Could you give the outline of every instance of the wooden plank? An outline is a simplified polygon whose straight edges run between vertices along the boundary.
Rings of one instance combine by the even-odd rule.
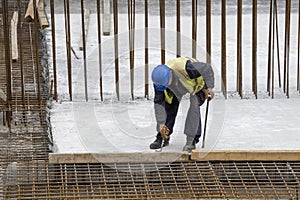
[[[44,7],[45,7],[44,2],[43,0],[40,0],[38,4],[38,8],[37,6],[38,12],[38,16],[41,29],[44,29],[49,27],[49,23],[47,17],[46,18]]]
[[[11,45],[12,57],[12,61],[15,62],[18,60],[18,42],[17,35],[18,19],[18,12],[16,11],[14,11],[13,16],[11,20]]]
[[[85,36],[85,41],[87,41],[88,30],[89,26],[90,11],[89,9],[85,9],[84,12],[85,29],[85,34],[84,32]],[[81,33],[80,45],[80,49],[82,52],[83,48],[83,37]]]
[[[197,161],[210,161],[214,160],[223,161],[273,161],[299,161],[300,159],[300,150],[261,150],[245,151],[241,151],[237,150],[233,151],[217,150],[212,151],[200,150],[196,150],[191,153],[191,159]]]
[[[125,163],[136,163],[157,162],[165,162],[184,161],[188,161],[189,157],[187,153],[181,152],[176,153],[170,152],[162,152],[148,153],[139,152],[135,153],[71,153],[67,154],[63,153],[49,153],[49,163],[55,164],[66,163]]]
[[[34,11],[33,4],[33,0],[29,0],[31,1],[28,3],[27,11],[26,9],[25,18],[24,16],[25,21],[29,22],[34,20]],[[36,4],[38,7],[39,0],[36,0]]]

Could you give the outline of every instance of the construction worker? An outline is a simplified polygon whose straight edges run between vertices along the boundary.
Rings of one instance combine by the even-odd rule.
[[[185,94],[190,93],[190,104],[185,123],[184,133],[186,136],[186,143],[182,150],[190,152],[195,149],[201,135],[201,124],[200,107],[206,100],[211,100],[214,96],[214,73],[210,64],[200,62],[193,58],[180,57],[168,61],[166,64],[156,66],[152,72],[152,80],[154,84],[155,95],[154,100],[154,106],[157,125],[157,131],[156,140],[150,144],[150,149],[158,149],[169,145],[169,137],[172,133],[180,101]]]

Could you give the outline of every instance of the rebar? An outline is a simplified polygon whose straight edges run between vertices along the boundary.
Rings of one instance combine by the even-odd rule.
[[[6,98],[7,100],[11,100],[12,93],[11,88],[11,63],[10,50],[9,39],[9,35],[8,26],[9,28],[8,21],[8,4],[7,0],[3,0],[2,3],[3,28],[4,40],[5,61],[6,69]],[[11,112],[7,110],[6,115],[7,123],[9,126],[10,127]],[[8,101],[7,106],[8,107],[10,107],[10,103]]]
[[[69,97],[72,102],[73,97],[72,92],[72,68],[71,51],[71,38],[70,21],[70,4],[69,0],[64,0],[64,8],[65,26],[66,46],[67,61],[68,81]]]
[[[98,51],[99,67],[99,86],[100,92],[99,90],[100,96],[101,101],[103,101],[103,87],[102,66],[102,52],[101,43],[102,45],[101,38],[101,17],[100,0],[97,0],[97,20],[98,36]]]
[[[280,86],[281,88],[280,61],[279,42],[278,25],[277,6],[277,2],[276,0],[272,0],[270,3],[270,9],[269,30],[269,38],[268,55],[268,59],[267,80],[267,91],[269,95],[272,99],[274,98],[275,82],[275,71],[274,67],[275,63],[274,56],[275,58],[275,38],[276,36],[277,52],[278,73],[279,88]]]
[[[84,0],[81,0],[81,13],[82,29],[82,37],[83,53],[83,60],[84,74],[84,78],[85,94],[85,98],[87,102],[88,100],[88,93],[87,76],[87,67],[86,44],[86,33],[85,28],[86,30],[85,23],[85,17]]]
[[[25,92],[24,81],[23,64],[23,54],[22,49],[23,51],[23,45],[22,27],[21,20],[22,22],[21,15],[21,0],[18,0],[18,20],[19,22],[17,26],[18,34],[18,41],[20,48],[20,56],[19,54],[20,60],[19,59],[20,63],[21,83],[21,89],[22,103],[25,104]]]
[[[299,91],[300,93],[300,5],[299,3],[298,14],[298,42],[297,57],[297,91]]]
[[[256,99],[258,98],[257,89],[257,0],[253,0],[252,5],[253,8],[252,13],[252,39],[253,37],[252,44],[252,90],[254,94]]]
[[[118,47],[118,2],[117,0],[113,0],[113,5],[114,23],[114,41],[115,65],[115,82],[116,92],[118,100],[120,99],[119,93],[119,60],[118,56],[119,52]]]
[[[50,148],[53,143],[49,121],[47,101],[49,97],[47,85],[44,81],[41,73],[36,66],[41,64],[41,40],[36,47],[35,41],[38,35],[34,22],[25,22],[21,19],[19,26],[23,30],[18,39],[22,58],[15,63],[10,64],[10,57],[4,53],[9,47],[5,46],[6,39],[5,26],[1,24],[0,41],[0,67],[2,71],[7,70],[8,61],[10,65],[9,75],[0,73],[0,86],[6,89],[11,80],[11,93],[6,102],[0,104],[0,111],[11,113],[9,127],[0,133],[0,174],[4,181],[0,183],[0,198],[7,199],[135,199],[261,199],[299,199],[300,161],[196,161],[190,160],[183,162],[173,162],[123,163],[117,161],[113,163],[81,164],[76,163],[66,164],[58,164],[48,163]],[[226,0],[222,0],[222,46],[222,71],[223,91],[226,95]],[[11,1],[2,1],[4,13],[9,13],[13,7]],[[28,2],[18,1],[19,16],[24,16],[24,11]],[[66,36],[70,30],[70,20],[66,17]],[[118,33],[118,23],[115,17],[115,38]],[[10,16],[4,15],[4,23],[8,21]],[[39,90],[36,80],[41,79]],[[117,8],[114,6],[114,12],[117,17]],[[145,11],[148,10],[148,2],[146,2]],[[118,43],[115,43],[115,50],[118,50]],[[148,49],[148,45],[145,46],[145,56]],[[97,1],[99,10],[101,1]],[[145,66],[148,70],[148,59]],[[71,45],[69,40],[65,45]],[[100,28],[100,19],[97,27]],[[70,12],[68,7],[66,14]],[[273,33],[275,27],[273,22]],[[287,53],[285,59],[289,58]],[[114,4],[118,2],[114,0]]]
[[[221,51],[222,49],[221,58],[221,65],[222,63],[221,70],[221,77],[222,75],[221,82],[221,86],[224,97],[227,99],[227,80],[226,63],[226,0],[222,0],[221,17],[221,24],[222,22],[221,29]]]
[[[128,0],[128,20],[129,38],[129,48],[130,66],[130,83],[131,97],[133,101],[134,99],[134,57],[135,31],[135,0]]]
[[[195,0],[192,0],[192,56],[193,58],[197,58],[197,2],[199,1]]]
[[[273,7],[273,12],[272,29],[272,36],[271,40],[272,44],[270,45],[272,45],[271,60],[271,97],[273,100],[274,96],[274,59],[275,43],[275,21],[276,23],[275,17],[275,13],[274,15],[275,11],[274,12],[275,8],[274,8]],[[274,7],[275,7],[275,3],[274,3]],[[273,1],[275,2],[275,0]]]
[[[211,0],[206,0],[206,62],[210,64],[211,64]]]
[[[5,189],[7,198],[19,198],[28,197],[54,199],[62,198],[66,199],[83,198],[126,199],[197,199],[201,198],[206,199],[216,198],[235,199],[282,199],[297,198],[297,181],[300,175],[300,162],[221,162],[217,161],[203,162],[197,162],[193,161],[187,162],[159,163],[122,163],[74,164],[50,164],[45,161],[29,162],[13,163],[6,169],[5,176]]]
[[[55,24],[54,1],[55,0],[50,0],[50,7],[51,21],[52,39],[52,61],[53,69],[54,87],[54,98],[56,101],[58,97],[57,90],[57,77],[56,60],[56,43]]]
[[[161,64],[165,64],[166,61],[165,56],[165,52],[166,48],[165,43],[165,0],[159,0],[160,4],[160,31],[161,47]]]
[[[280,59],[280,52],[279,37],[278,25],[278,21],[277,6],[278,8],[277,4],[277,0],[274,0],[274,19],[276,23],[276,32],[277,48],[277,54],[278,70],[278,81],[280,89],[281,87],[281,74]]]
[[[41,85],[40,76],[39,76],[41,71],[40,66],[39,53],[40,55],[39,48],[39,37],[38,22],[37,5],[37,1],[35,0],[33,0],[34,19],[34,33],[35,55],[35,65],[37,73],[37,92],[38,100],[41,101]]]
[[[291,4],[290,0],[287,0],[286,2],[285,19],[285,31],[284,56],[284,91],[286,94],[287,98],[289,98],[289,64],[290,40],[290,18]]]
[[[41,49],[43,41],[40,38],[40,33],[35,27],[35,22],[24,22],[23,16],[25,15],[25,9],[27,8],[28,2],[17,0],[19,1],[3,1],[0,3],[5,4],[4,9],[6,17],[5,21],[9,21],[11,11],[16,11],[19,13],[18,34],[18,49],[20,56],[16,62],[10,62],[10,55],[5,55],[5,42],[10,42],[9,36],[5,41],[5,34],[0,33],[0,54],[5,56],[1,58],[0,67],[1,71],[9,70],[9,76],[3,73],[0,76],[0,83],[1,87],[9,85],[10,91],[5,103],[1,102],[0,111],[6,113],[11,113],[5,124],[9,127],[3,127],[0,136],[1,151],[0,152],[0,174],[3,178],[0,184],[0,198],[5,200],[6,190],[5,186],[3,182],[11,184],[18,180],[8,180],[5,174],[9,173],[14,176],[14,171],[19,163],[24,162],[31,162],[34,160],[47,160],[52,142],[51,129],[49,129],[49,118],[46,103],[48,96],[47,84],[44,81],[44,77],[38,67],[41,63],[42,59],[42,53]],[[10,28],[8,24],[4,28],[1,24],[1,31],[6,28]],[[38,80],[41,80],[39,90],[38,88]],[[6,66],[6,63],[10,63],[9,67]]]
[[[176,34],[177,32],[176,37],[176,42],[177,40],[176,45],[177,45],[176,48],[176,57],[180,57],[181,55],[181,24],[180,15],[181,11],[180,0],[177,0],[176,3]]]
[[[272,57],[272,42],[273,34],[274,34],[272,30],[273,30],[272,25],[273,27],[273,0],[270,1],[270,5],[269,22],[269,33],[268,50],[268,60],[267,77],[267,91],[269,96],[271,95],[270,91],[271,75]]]
[[[237,43],[237,90],[241,98],[243,97],[242,88],[243,77],[242,70],[242,1],[238,1],[237,6]]]
[[[148,76],[149,70],[149,52],[148,48],[149,44],[149,39],[148,22],[148,0],[145,0],[145,75],[144,73],[145,79],[145,85],[144,83],[145,90],[145,96],[148,100],[149,96],[149,74]]]
[[[284,46],[285,46],[284,52],[284,56],[285,60],[284,64],[286,80],[286,91],[285,89],[287,98],[291,97],[290,96],[290,27],[291,9],[291,0],[287,0],[286,2],[286,6],[285,15],[286,16],[285,20],[285,42]]]

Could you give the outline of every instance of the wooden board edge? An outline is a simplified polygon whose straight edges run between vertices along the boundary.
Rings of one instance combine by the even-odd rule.
[[[188,153],[180,152],[135,152],[131,153],[49,153],[49,163],[55,164],[70,163],[139,163],[160,162],[177,162],[182,161],[180,162],[188,161],[189,157]]]
[[[215,160],[222,161],[300,161],[300,150],[216,150],[210,151],[200,150],[196,150],[191,153],[191,160],[200,161],[211,161]]]

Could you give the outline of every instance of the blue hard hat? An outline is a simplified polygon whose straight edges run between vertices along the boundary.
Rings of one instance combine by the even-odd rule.
[[[170,77],[171,69],[165,65],[159,65],[155,67],[152,72],[152,80],[154,84],[155,89],[159,91],[163,91],[163,90],[167,89],[167,88],[169,81]]]

